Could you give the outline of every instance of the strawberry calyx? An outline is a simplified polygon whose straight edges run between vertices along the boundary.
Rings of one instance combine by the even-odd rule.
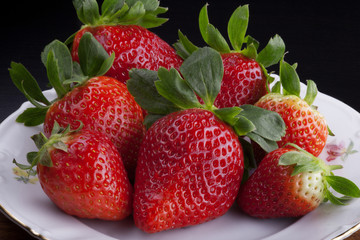
[[[81,121],[79,126],[76,130],[71,130],[69,125],[65,128],[61,128],[59,124],[55,120],[54,125],[51,134],[52,135],[48,138],[41,132],[32,136],[31,138],[35,144],[39,151],[35,152],[31,152],[27,153],[27,160],[28,164],[24,164],[18,163],[14,158],[13,163],[18,167],[23,170],[27,172],[29,178],[36,175],[37,173],[34,167],[38,164],[49,167],[52,167],[53,165],[49,152],[53,149],[58,149],[67,152],[67,147],[66,143],[68,138],[68,135],[79,131],[84,127]]]
[[[139,25],[146,28],[151,28],[159,26],[166,22],[169,19],[156,17],[159,14],[165,13],[168,9],[159,6],[159,1],[157,0],[104,0],[101,6],[101,15],[99,12],[99,6],[96,0],[72,0],[79,20],[85,25],[82,27],[88,26],[111,25]]]
[[[58,40],[54,40],[46,46],[41,54],[41,60],[46,68],[48,80],[50,84],[54,89],[58,97],[53,100],[48,100],[43,93],[37,82],[25,66],[19,63],[11,62],[9,73],[13,83],[24,95],[34,107],[28,108],[16,119],[17,122],[22,123],[26,126],[35,126],[43,123],[47,111],[52,104],[63,97],[74,88],[85,83],[91,78],[96,76],[100,76],[106,73],[110,69],[115,57],[113,53],[110,57],[100,43],[89,33],[85,33],[80,40],[79,49],[79,55],[80,63],[73,62],[70,51],[65,44]]]
[[[289,151],[283,154],[280,158],[278,164],[285,166],[293,165],[294,167],[292,174],[292,176],[302,173],[316,173],[320,172],[323,180],[322,180],[324,187],[324,201],[329,201],[334,204],[339,205],[344,205],[349,200],[353,198],[360,198],[360,190],[355,183],[348,179],[340,176],[335,176],[332,171],[337,169],[341,169],[343,165],[328,165],[321,159],[312,155],[295,144],[289,143],[283,147],[289,147],[294,149],[293,151]],[[331,189],[338,193],[344,195],[340,197],[334,195],[331,191]]]
[[[223,108],[215,108],[214,102],[220,90],[224,70],[220,53],[212,48],[208,47],[204,47],[196,50],[184,61],[179,71],[173,68],[169,70],[161,67],[157,72],[145,69],[133,69],[129,72],[130,78],[127,82],[127,87],[129,91],[134,97],[136,102],[148,113],[145,119],[145,124],[148,128],[158,119],[172,112],[178,111],[186,109],[197,108],[205,109],[212,112],[219,118],[228,124],[233,127],[238,136],[246,136],[258,143],[268,152],[277,148],[276,140],[278,142],[285,133],[285,124],[279,114],[274,112],[250,105],[243,105],[239,107]],[[203,103],[200,103],[198,97],[201,97]]]
[[[201,10],[199,16],[199,24],[200,32],[204,40],[208,45],[221,53],[239,53],[245,57],[256,60],[260,65],[269,83],[270,83],[274,80],[267,72],[266,68],[278,63],[284,54],[285,50],[285,44],[280,36],[276,34],[259,53],[258,51],[259,43],[256,39],[249,35],[246,35],[249,19],[249,9],[248,5],[239,6],[232,14],[228,22],[227,29],[228,37],[230,41],[231,47],[216,27],[209,23],[208,13],[207,10],[208,4],[205,4]],[[178,34],[179,40],[173,45],[177,51],[178,55],[185,59],[193,52],[198,49],[179,29]]]

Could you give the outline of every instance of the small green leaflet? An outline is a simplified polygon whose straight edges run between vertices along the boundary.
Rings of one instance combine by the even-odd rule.
[[[280,62],[280,68],[279,73],[281,84],[283,88],[285,94],[291,95],[300,96],[300,80],[298,75],[296,72],[295,67],[292,66],[286,62],[282,59]]]
[[[279,61],[283,56],[285,52],[285,44],[281,37],[279,35],[275,35],[274,37],[270,39],[268,43],[263,50],[260,51],[256,59],[259,63],[260,63],[266,68],[273,65],[278,63]]]
[[[160,80],[156,81],[155,84],[158,93],[173,103],[177,106],[182,109],[197,108],[202,107],[196,96],[194,92],[181,77],[178,71],[173,68],[168,71],[168,70],[164,68],[160,68],[158,71],[158,76]]]
[[[253,105],[247,105],[247,104],[240,107],[244,110],[239,114],[248,119],[254,124],[256,128],[253,132],[269,140],[275,141],[279,141],[285,134],[285,129],[286,127],[284,122],[280,115],[275,112],[263,109],[264,108],[257,107]]]
[[[159,94],[155,86],[155,81],[159,80],[157,72],[149,70],[143,69],[132,69],[129,73],[130,78],[127,82],[127,87],[130,93],[134,96],[137,103],[144,109],[153,114],[161,115],[165,115],[171,112],[180,110],[176,105]]]
[[[325,176],[325,179],[330,186],[337,192],[350,197],[359,198],[360,196],[360,191],[356,184],[354,183],[350,180],[340,176]]]
[[[188,85],[189,85],[204,102],[207,108],[211,108],[217,96],[220,91],[221,83],[223,76],[224,71],[223,66],[222,60],[220,54],[215,50],[209,47],[205,47],[197,50],[188,58],[184,61],[180,68],[180,71]]]
[[[11,62],[9,70],[9,73],[12,81],[17,88],[24,94],[24,90],[26,90],[26,93],[33,99],[46,105],[50,105],[50,103],[43,94],[42,91],[34,77],[31,74],[25,67],[25,66],[20,63]]]
[[[217,29],[211,24],[209,22],[207,10],[207,3],[201,10],[199,16],[199,24],[200,32],[205,42],[211,47],[215,49],[220,52],[225,53],[230,52],[230,48],[225,39],[221,34],[218,29]]]
[[[247,29],[249,20],[249,10],[248,5],[243,5],[245,6],[239,6],[232,14],[228,23],[228,35],[233,48],[236,51],[241,51],[242,45],[245,39]]]
[[[90,77],[102,75],[107,72],[107,71],[111,66],[113,62],[115,56],[113,55],[109,58],[109,54],[105,50],[101,44],[97,41],[91,33],[87,32],[86,31],[80,40],[78,51],[80,64],[82,72],[87,76],[91,76]]]

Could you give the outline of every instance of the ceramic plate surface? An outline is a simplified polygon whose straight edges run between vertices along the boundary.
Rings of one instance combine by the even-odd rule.
[[[235,206],[223,216],[212,221],[197,226],[151,234],[147,234],[136,228],[131,218],[117,222],[111,222],[96,220],[84,220],[67,215],[58,209],[47,197],[42,190],[39,182],[25,184],[19,180],[21,174],[13,171],[14,165],[11,160],[15,159],[22,163],[26,162],[26,153],[36,149],[30,137],[42,130],[41,126],[37,127],[26,127],[15,122],[16,117],[25,109],[32,105],[26,101],[20,108],[0,124],[0,209],[9,217],[36,237],[41,239],[58,240],[76,240],[80,239],[97,240],[123,239],[130,240],[170,239],[175,240],[193,240],[244,239],[251,240],[264,239],[268,240],[297,239],[342,239],[359,229],[360,215],[360,199],[352,200],[347,206],[336,206],[326,203],[304,217],[297,219],[278,219],[262,220],[249,217],[240,212]],[[335,133],[336,137],[329,137],[326,147],[320,156],[323,160],[336,164],[341,164],[345,167],[334,172],[338,175],[347,177],[360,186],[360,114],[345,104],[329,96],[319,93],[314,104],[318,106],[318,110],[324,115],[331,129]],[[54,91],[50,90],[44,92],[50,99],[55,97]],[[302,94],[304,94],[304,86],[302,85]]]

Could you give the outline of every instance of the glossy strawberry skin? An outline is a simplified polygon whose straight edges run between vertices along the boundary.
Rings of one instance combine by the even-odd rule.
[[[75,88],[64,96],[63,98],[53,103],[47,112],[44,123],[44,133],[49,137],[55,120],[60,126],[65,127],[70,124],[73,129],[78,128],[80,120],[84,125],[84,129],[94,130],[103,134],[110,138],[114,143],[121,155],[125,166],[129,173],[130,178],[134,178],[138,150],[145,131],[143,124],[143,119],[142,110],[128,91],[125,85],[113,78],[101,76],[90,79],[83,85]]]
[[[136,226],[146,232],[151,233],[176,228],[199,224],[223,215],[231,207],[237,196],[244,168],[242,148],[236,135],[230,127],[215,117],[213,113],[206,110],[196,109],[191,109],[169,114],[156,122],[148,129],[139,153],[138,165],[136,170],[134,204],[134,219]]]
[[[113,26],[101,25],[103,26],[92,27],[88,26],[80,30],[75,36],[72,48],[72,56],[74,61],[79,61],[78,52],[77,52],[80,40],[84,32],[91,32],[109,54],[115,52],[115,60],[110,70],[105,75],[115,78],[124,83],[129,79],[128,71],[133,68],[145,68],[151,70],[158,70],[161,66],[169,69],[173,67],[177,69],[181,66],[182,60],[176,53],[174,49],[158,36],[145,28],[135,25],[117,25]]]
[[[240,207],[243,211],[251,216],[259,218],[299,217],[304,215],[317,208],[322,201],[324,188],[322,182],[321,173],[317,174],[301,173],[292,177],[293,166],[284,166],[278,165],[279,159],[282,154],[293,150],[288,148],[280,148],[266,155],[258,167],[241,188],[237,202]]]
[[[68,214],[83,218],[95,218],[107,220],[120,220],[129,216],[132,211],[132,188],[120,156],[114,145],[107,137],[92,131],[81,130],[68,136],[66,142],[68,149],[66,153],[62,150],[54,149],[49,151],[54,166],[48,167],[38,164],[37,168],[39,180],[44,191],[51,200],[61,209]]]
[[[325,118],[320,113],[313,109],[303,100],[298,97],[291,95],[282,96],[281,94],[271,93],[260,99],[255,105],[259,107],[279,113],[286,125],[286,133],[282,140],[278,142],[279,147],[283,146],[288,142],[296,144],[305,150],[317,157],[322,151],[325,146],[328,134],[329,134]]]
[[[224,74],[220,92],[215,101],[214,105],[219,108],[239,106],[246,104],[253,104],[267,93],[266,83],[266,79],[260,66],[255,60],[245,57],[239,53],[225,53],[221,55],[224,66]]]

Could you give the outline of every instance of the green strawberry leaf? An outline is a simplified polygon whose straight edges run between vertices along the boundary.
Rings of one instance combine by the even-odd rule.
[[[256,128],[253,132],[258,135],[269,140],[275,141],[279,141],[285,134],[285,130],[286,126],[283,120],[279,114],[273,111],[266,110],[262,108],[251,105],[245,104],[240,107],[244,110],[239,114],[248,119],[254,124]]]
[[[182,78],[179,73],[176,69],[172,68],[168,70],[164,68],[160,68],[158,71],[159,80],[154,82],[158,93],[173,103],[178,107],[182,109],[197,108],[202,107],[198,100],[196,95],[193,91]]]
[[[143,4],[145,10],[148,11],[155,11],[159,6],[159,1],[157,0],[125,0],[126,3],[131,7],[132,7],[140,2]]]
[[[47,99],[43,94],[42,91],[34,77],[31,74],[23,65],[19,63],[11,62],[9,70],[9,73],[12,81],[17,88],[24,94],[25,90],[28,95],[33,99],[46,105],[50,105],[50,103]]]
[[[282,39],[279,35],[276,35],[272,38],[271,38],[265,48],[261,51],[259,53],[256,59],[256,61],[262,64],[266,68],[273,65],[278,63],[283,56],[285,52],[285,44]]]
[[[276,93],[281,94],[281,82],[279,81],[275,83],[271,89],[271,93]]]
[[[207,10],[208,3],[204,5],[200,12],[199,17],[199,24],[200,32],[205,42],[211,47],[222,53],[226,53],[230,52],[230,48],[227,43],[225,39],[217,29],[211,24],[209,22]]]
[[[99,20],[100,19],[99,8],[96,0],[73,0],[73,4],[75,8],[77,15],[79,19],[82,23],[92,25],[96,24]]]
[[[302,165],[297,164],[294,168],[293,172],[292,172],[291,176],[294,176],[300,173],[305,172],[318,172],[323,170],[319,164],[315,162],[309,162],[308,164]]]
[[[222,59],[219,53],[213,49],[208,47],[204,47],[197,50],[188,58],[184,61],[180,68],[180,71],[188,85],[189,85],[204,102],[207,109],[211,109],[216,98],[220,90],[222,80],[224,71],[223,66]]]
[[[259,45],[259,43],[256,39],[249,35],[248,34],[245,38],[245,40],[244,40],[247,46],[250,46],[248,45],[253,44],[255,46],[256,50],[258,49]]]
[[[158,27],[169,19],[164,18],[158,18],[157,15],[160,14],[165,13],[168,9],[159,6],[159,1],[157,0],[104,0],[101,6],[101,16],[99,13],[99,7],[96,0],[73,0],[73,4],[76,10],[79,20],[86,25],[97,26],[106,24],[107,25],[128,25],[133,24],[142,26],[146,28]]]
[[[360,190],[355,183],[348,179],[340,176],[324,176],[325,179],[328,184],[337,192],[346,196],[357,198],[359,198],[360,196]]]
[[[230,48],[225,39],[221,34],[218,29],[217,29],[212,25],[210,23],[207,27],[207,32],[206,30],[207,38],[207,44],[221,53],[228,53],[230,52]]]
[[[176,105],[159,94],[157,90],[154,82],[159,80],[157,72],[149,70],[143,69],[137,69],[133,68],[129,73],[130,78],[127,82],[127,87],[129,91],[134,97],[136,102],[144,109],[153,114],[161,115],[165,115],[172,112],[180,110]]]
[[[129,10],[124,15],[122,18],[123,23],[130,24],[136,23],[138,21],[144,16],[145,16],[146,11],[144,5],[141,1],[137,1],[133,3],[134,4],[129,6]]]
[[[318,92],[317,87],[314,81],[310,80],[307,80],[307,89],[306,94],[304,98],[304,101],[308,103],[310,107],[312,105],[316,97]]]
[[[248,5],[243,5],[245,6],[239,6],[232,14],[228,23],[228,36],[234,50],[237,51],[241,51],[243,42],[244,42],[247,29],[249,20],[249,10]]]
[[[274,151],[274,150],[278,149],[278,147],[277,142],[272,140],[266,139],[262,137],[254,132],[250,132],[245,135],[248,137],[253,141],[257,143],[262,149],[269,153],[270,152]]]
[[[59,68],[59,74],[60,80],[62,83],[65,79],[69,79],[72,77],[73,63],[71,54],[67,46],[63,43],[58,40],[54,40],[46,46],[41,54],[41,60],[46,67],[49,52],[53,50],[54,57],[56,58]]]
[[[332,203],[336,205],[345,205],[345,203],[343,199],[338,197],[337,197],[329,191],[326,191],[326,197],[325,195],[326,199],[327,199]]]
[[[256,129],[256,127],[253,122],[252,122],[248,119],[245,117],[241,115],[239,115],[235,117],[236,121],[233,126],[233,128],[238,136],[244,136],[250,133],[253,133]]]
[[[280,67],[279,74],[281,83],[284,90],[284,94],[287,95],[294,95],[300,97],[300,80],[298,75],[296,72],[295,68],[286,62],[282,59],[280,62]]]
[[[68,90],[62,83],[60,72],[61,71],[58,62],[58,60],[55,56],[55,54],[53,50],[48,51],[46,66],[47,72],[47,76],[50,83],[54,88],[57,94],[58,98],[62,98],[68,91]]]
[[[91,33],[87,32],[86,31],[80,40],[78,51],[79,57],[80,66],[82,71],[86,76],[90,77],[102,75],[110,68],[112,64],[114,59],[114,54],[110,57],[103,47],[95,38]]]
[[[167,8],[159,7],[156,11],[152,12],[146,12],[144,16],[140,19],[138,20],[136,24],[149,29],[149,28],[153,28],[161,25],[168,21],[168,19],[166,18],[160,18],[156,15],[161,14],[167,12]]]
[[[101,6],[101,12],[102,16],[106,16],[110,17],[116,14],[118,14],[118,12],[122,10],[125,2],[125,0],[104,0]]]
[[[177,53],[181,58],[185,59],[189,57],[194,51],[198,50],[198,47],[193,44],[180,30],[178,30],[178,34],[179,40],[174,45],[175,50],[176,48]]]
[[[240,107],[228,107],[230,108],[225,108],[215,109],[213,113],[223,121],[227,123],[232,126],[235,125],[235,124],[237,120],[236,118],[242,110]]]
[[[290,151],[283,154],[279,159],[279,165],[283,165],[286,166],[295,164],[302,165],[309,164],[307,163],[313,162],[313,158],[310,156],[301,152],[297,151],[293,150],[295,151]]]
[[[247,46],[247,47],[241,51],[241,54],[248,58],[252,59],[256,59],[257,57],[257,51],[256,46],[252,43],[248,45]]]
[[[34,107],[36,108],[28,108],[16,118],[16,122],[21,123],[22,123],[26,126],[36,126],[41,124],[44,122],[46,113],[47,113],[48,108],[40,108]]]

